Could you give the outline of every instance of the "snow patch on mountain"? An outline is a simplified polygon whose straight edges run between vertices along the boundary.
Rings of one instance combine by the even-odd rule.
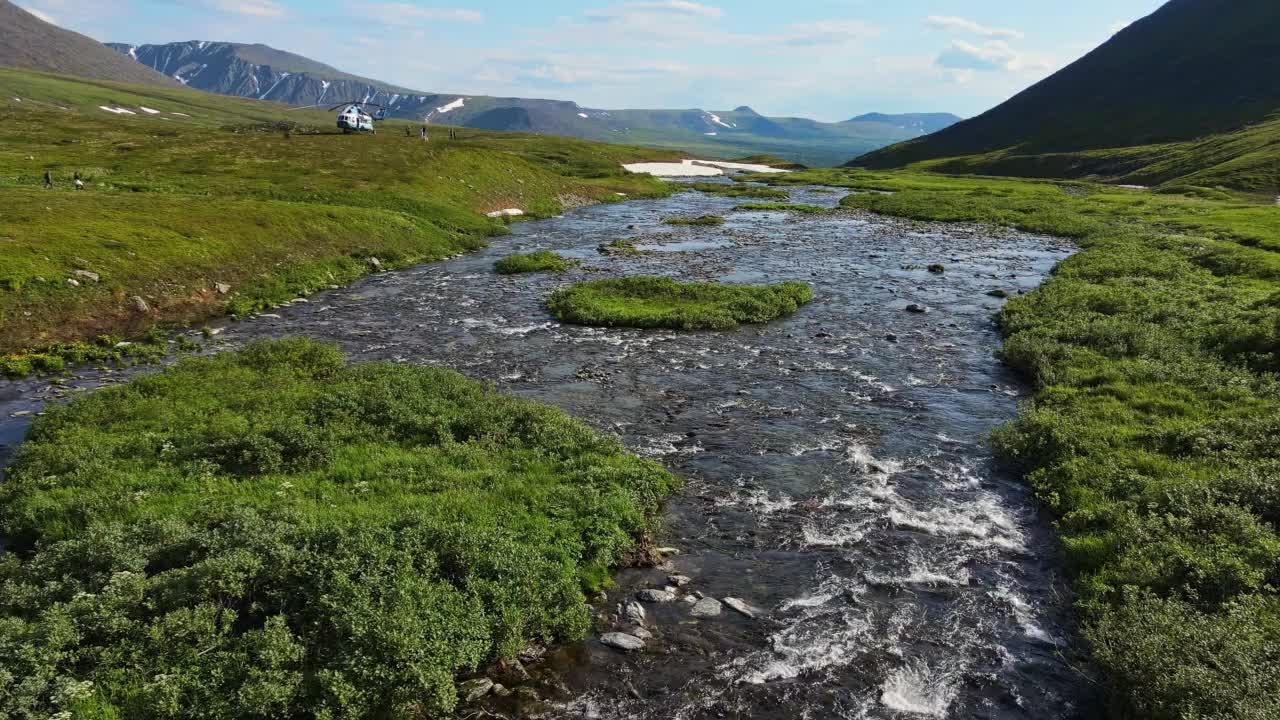
[[[436,112],[439,114],[445,114],[457,109],[462,109],[465,105],[465,98],[458,98],[452,102],[436,108]]]

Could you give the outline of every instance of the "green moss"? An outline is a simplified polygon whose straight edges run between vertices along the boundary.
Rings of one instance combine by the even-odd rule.
[[[681,217],[664,218],[663,223],[668,225],[683,226],[714,226],[723,225],[725,221],[724,217],[712,215],[703,215],[703,216],[691,218]]]
[[[601,254],[608,255],[631,256],[639,256],[648,252],[637,248],[637,241],[632,239],[618,239],[607,243],[602,244],[597,248]]]
[[[742,323],[763,323],[791,314],[814,298],[812,289],[806,283],[790,282],[766,286],[745,286],[714,283],[680,283],[667,278],[638,276],[625,278],[583,282],[558,291],[549,298],[548,306],[553,315],[565,322],[597,326],[662,327],[688,330],[731,329]]]
[[[346,365],[335,348],[301,339],[253,345],[238,353],[181,361],[173,368],[83,396],[39,419],[0,491],[0,520],[8,553],[0,566],[0,641],[8,674],[23,681],[0,691],[0,716],[45,717],[66,711],[87,717],[172,718],[194,707],[205,717],[442,717],[455,705],[454,675],[515,654],[532,641],[559,642],[581,637],[591,624],[584,589],[599,587],[628,550],[648,532],[659,502],[678,482],[658,465],[632,456],[617,442],[549,407],[505,396],[448,370],[387,364]]]
[[[500,274],[516,274],[534,272],[562,272],[578,264],[578,261],[565,258],[551,251],[543,249],[527,254],[515,254],[502,258],[495,263],[495,271]]]

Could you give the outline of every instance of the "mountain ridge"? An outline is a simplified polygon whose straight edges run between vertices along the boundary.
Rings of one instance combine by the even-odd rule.
[[[835,165],[858,153],[926,132],[916,115],[876,115],[877,120],[852,120],[839,123],[823,123],[803,118],[768,118],[744,104],[731,111],[711,111],[698,108],[659,110],[634,109],[606,110],[587,108],[566,100],[480,96],[416,91],[347,73],[320,62],[269,46],[195,40],[157,45],[107,44],[111,49],[192,88],[223,94],[307,106],[334,104],[358,100],[382,105],[390,117],[476,128],[548,134],[602,141],[684,149],[717,157],[768,154],[807,164]],[[931,114],[931,118],[958,118],[944,114]]]

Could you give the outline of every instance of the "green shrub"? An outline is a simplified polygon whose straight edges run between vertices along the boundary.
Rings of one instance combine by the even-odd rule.
[[[346,365],[336,349],[302,339],[253,345],[238,353],[181,361],[171,369],[77,398],[38,420],[0,492],[0,525],[10,552],[0,561],[0,717],[180,718],[282,718],[440,717],[456,704],[455,675],[493,660],[513,657],[530,642],[579,639],[590,626],[584,592],[595,591],[649,526],[661,498],[676,486],[674,477],[555,409],[502,395],[448,370],[386,364]]]
[[[562,272],[576,265],[577,261],[567,259],[551,251],[543,249],[532,253],[511,255],[500,259],[495,264],[495,271],[501,274],[515,274],[546,271],[557,272]]]
[[[681,283],[662,277],[639,276],[578,283],[555,292],[548,300],[548,306],[553,315],[565,322],[597,326],[662,327],[688,330],[731,329],[742,323],[764,323],[792,313],[814,298],[810,285],[798,281],[766,286],[747,286],[712,283]]]

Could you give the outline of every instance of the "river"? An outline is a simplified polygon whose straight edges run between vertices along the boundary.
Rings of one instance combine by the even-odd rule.
[[[694,618],[686,600],[646,605],[647,647],[625,654],[591,639],[527,664],[538,703],[494,698],[487,710],[555,718],[1088,718],[1092,693],[1073,665],[1070,599],[1050,525],[1019,478],[998,470],[982,439],[1010,417],[1030,389],[995,360],[997,288],[1016,293],[1034,288],[1072,248],[1054,239],[966,226],[913,223],[856,213],[809,216],[772,212],[734,212],[737,200],[683,192],[668,199],[588,207],[545,221],[521,223],[483,252],[368,279],[221,329],[218,339],[228,349],[259,338],[302,334],[339,343],[353,359],[442,364],[577,415],[687,478],[687,487],[669,502],[658,544],[679,549],[663,568],[624,571],[597,610],[598,632],[625,629],[619,603],[641,589],[666,587],[668,574],[691,578],[680,594],[739,598],[757,610],[753,618],[725,606],[717,617]],[[609,330],[558,325],[541,306],[549,290],[574,280],[626,273],[752,283],[801,279],[815,286],[816,301],[785,321],[725,333]],[[60,385],[34,379],[0,385],[0,461],[11,454],[40,404],[123,376],[86,369]],[[584,261],[570,273],[501,277],[491,271],[496,257],[546,247]],[[620,238],[638,238],[649,253],[635,257],[604,256],[596,246]],[[662,218],[711,214],[730,218],[720,227],[669,227]],[[793,201],[833,206],[841,195],[794,187]],[[931,307],[927,315],[905,311],[912,302]],[[946,264],[945,274],[927,272],[930,263]]]

